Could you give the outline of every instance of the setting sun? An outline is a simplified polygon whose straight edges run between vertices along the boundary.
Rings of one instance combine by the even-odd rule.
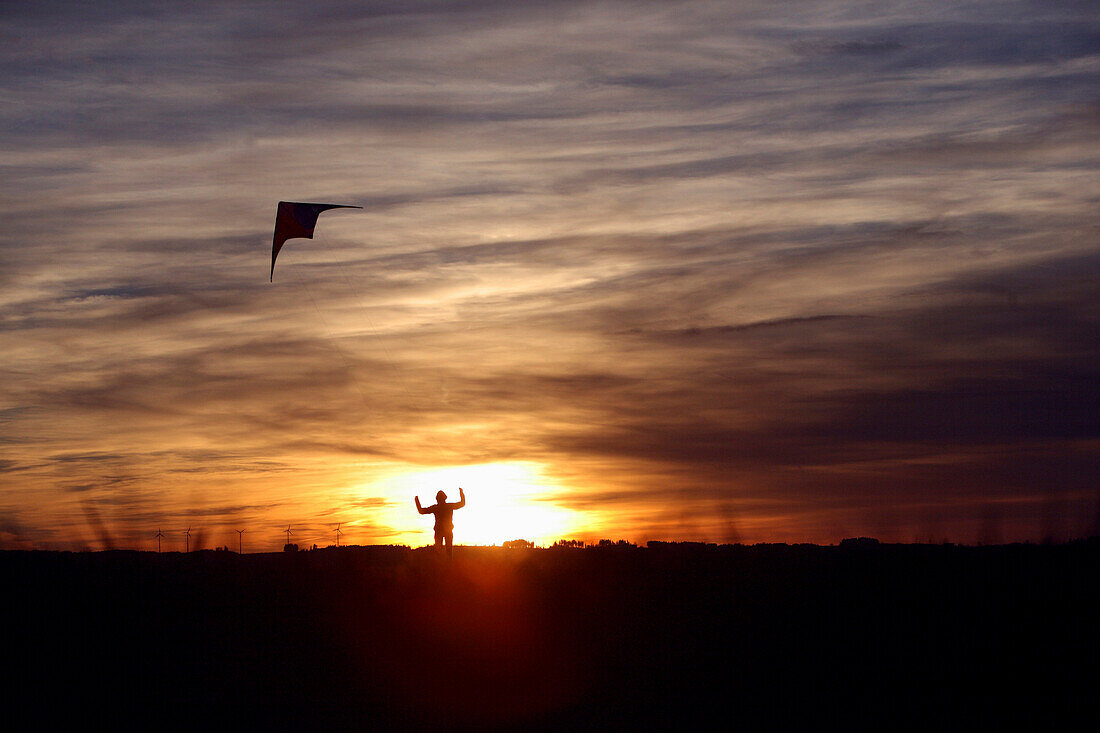
[[[467,506],[455,513],[455,544],[498,545],[508,540],[521,538],[540,544],[548,544],[577,531],[583,524],[581,513],[556,505],[551,498],[563,488],[547,476],[540,465],[527,462],[501,462],[468,466],[453,466],[399,471],[379,481],[371,490],[384,493],[390,501],[385,508],[385,520],[398,531],[399,541],[412,545],[430,544],[433,540],[431,518],[417,515],[413,506],[413,497],[417,495],[425,506],[435,503],[435,492],[443,490],[451,502],[458,500],[458,488],[464,488],[467,498]]]

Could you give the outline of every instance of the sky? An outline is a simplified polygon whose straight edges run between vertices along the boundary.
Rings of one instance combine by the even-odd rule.
[[[430,544],[432,528],[411,501],[465,488],[468,505],[455,514],[456,544],[557,538],[832,543],[854,535],[906,542],[1047,541],[1100,534],[1100,21],[1093,2],[822,1],[790,2],[154,2],[4,2],[0,15],[0,547],[54,549],[121,547],[173,550],[241,544],[245,551],[278,550],[286,539],[305,545],[350,544]],[[274,213],[279,200],[358,205],[321,214],[314,239],[288,241],[268,282]]]

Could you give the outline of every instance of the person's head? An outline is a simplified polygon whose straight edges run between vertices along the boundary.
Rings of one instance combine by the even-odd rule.
[[[436,493],[436,499],[439,504],[445,502],[447,497],[444,491],[441,490]]]

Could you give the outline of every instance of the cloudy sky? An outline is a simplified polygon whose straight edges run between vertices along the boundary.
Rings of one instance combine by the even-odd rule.
[[[430,524],[412,510],[412,497],[466,488],[469,505],[456,515],[456,543],[564,537],[825,543],[860,534],[901,541],[1034,541],[1100,534],[1100,17],[1093,2],[753,2],[118,2],[9,2],[0,13],[0,543],[9,548],[129,547],[182,549],[188,525],[194,547],[244,543],[245,551],[279,549],[288,524],[297,543],[354,543],[430,543]],[[288,241],[268,283],[273,216],[279,199],[362,205],[321,215],[314,239]]]

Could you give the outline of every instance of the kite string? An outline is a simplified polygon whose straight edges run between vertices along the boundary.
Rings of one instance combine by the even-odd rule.
[[[360,304],[356,301],[362,316],[367,323],[370,333],[379,337],[378,345],[383,353],[386,362],[393,370],[402,389],[410,399],[413,395],[407,385],[405,380],[400,378],[401,370],[386,343],[386,339],[381,334],[369,314],[369,306]],[[345,268],[340,268],[337,272],[337,276],[342,280],[349,292],[357,295],[359,286],[351,277]]]
[[[305,290],[322,326],[325,330],[328,337],[325,342],[330,348],[336,352],[344,362],[359,394],[364,408],[369,408],[369,404],[358,377],[358,372],[353,361],[348,353],[338,345],[335,334],[316,302],[309,285],[307,283]]]
[[[370,407],[362,387],[354,361],[350,354],[337,343],[338,337],[319,307],[313,294],[311,286],[307,283],[304,288],[318,317],[327,333],[329,346],[338,353],[345,363],[352,374],[356,388],[359,393],[364,407]],[[383,338],[379,344],[384,355],[385,362],[391,366],[396,375],[400,370]],[[377,334],[378,330],[364,305],[361,316],[366,320],[371,332]],[[355,290],[355,285],[346,273],[341,271],[337,274],[348,286],[350,290]],[[403,379],[397,379],[407,397],[412,398],[412,394]]]

